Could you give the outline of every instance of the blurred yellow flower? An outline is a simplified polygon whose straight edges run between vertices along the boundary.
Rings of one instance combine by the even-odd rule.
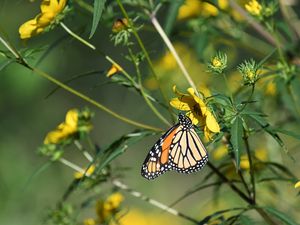
[[[41,13],[36,16],[35,18],[28,21],[21,25],[19,29],[20,38],[23,39],[27,39],[39,34],[43,32],[47,26],[48,27],[52,22],[54,22],[57,15],[61,13],[65,7],[66,5],[67,0],[43,0],[40,7],[41,9]]]
[[[228,154],[228,150],[226,146],[224,145],[220,145],[218,148],[213,151],[212,156],[214,160],[219,160],[223,158]]]
[[[118,225],[116,224],[125,225],[170,225],[168,224],[176,225],[183,224],[178,222],[178,218],[167,214],[157,213],[142,212],[141,210],[136,209],[132,209],[130,208],[129,212],[122,217],[118,222],[119,223],[113,223],[113,225]]]
[[[118,192],[116,192],[108,196],[108,197],[104,202],[102,201],[98,201],[96,205],[96,211],[100,224],[101,224],[110,220],[112,216],[116,215],[116,213],[120,211],[119,210],[121,204],[124,200],[124,198],[122,194]]]
[[[84,220],[83,223],[85,225],[96,225],[97,224],[95,219],[91,218],[88,218]]]
[[[95,165],[93,164],[84,172],[75,172],[74,174],[74,178],[77,179],[81,179],[84,175],[88,177],[88,176],[92,175],[95,170]]]
[[[259,16],[261,14],[262,8],[261,4],[256,0],[252,0],[250,1],[246,4],[245,5],[246,10],[252,15],[255,16]]]
[[[174,93],[179,97],[171,99],[170,104],[173,107],[179,110],[184,111],[188,111],[186,114],[191,120],[193,124],[197,125],[204,126],[204,133],[206,138],[210,139],[211,137],[211,133],[215,133],[220,132],[220,128],[219,125],[214,116],[203,100],[196,96],[195,91],[192,87],[187,89],[188,94],[181,93],[176,90],[176,86],[173,86],[173,89]]]
[[[74,109],[70,110],[69,110],[66,115],[65,122],[60,124],[54,131],[49,132],[46,136],[44,140],[44,144],[56,144],[69,136],[77,132],[78,122],[78,110]]]
[[[120,67],[118,64],[113,64],[109,70],[108,71],[106,75],[108,77],[110,77],[117,73],[122,71],[121,65]]]
[[[295,185],[294,187],[296,188],[300,188],[300,181],[298,181]]]
[[[267,83],[265,87],[265,94],[271,96],[275,96],[277,91],[277,88],[275,83],[271,81]]]
[[[177,17],[178,20],[182,20],[193,17],[196,17],[201,15],[205,17],[214,16],[218,15],[218,9],[214,5],[209,3],[202,0],[185,0],[185,1],[179,9]],[[223,9],[228,6],[228,0],[218,0],[218,4],[221,9]]]

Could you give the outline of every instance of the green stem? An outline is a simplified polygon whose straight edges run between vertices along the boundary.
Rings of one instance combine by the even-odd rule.
[[[90,162],[94,161],[93,160],[93,157],[89,154],[90,153],[86,151],[78,140],[75,140],[74,143],[78,150],[83,153],[84,157]]]
[[[95,106],[111,115],[116,118],[124,122],[141,128],[157,131],[161,131],[161,129],[147,125],[134,121],[120,115],[115,112],[104,106],[98,102],[81,93],[70,87],[57,80],[48,74],[33,67],[29,67],[32,71],[41,76],[54,83],[62,88],[79,97]]]
[[[242,112],[250,101],[251,101],[255,88],[255,84],[252,84],[251,87],[251,92],[249,96],[247,101],[243,104],[243,107],[238,111],[241,112]]]
[[[299,108],[297,96],[295,95],[293,90],[291,84],[287,84],[287,91],[291,98],[295,109],[298,115],[299,117],[300,115],[300,108]]]
[[[250,176],[252,187],[251,197],[253,201],[254,205],[256,202],[256,192],[255,177],[255,173],[253,165],[253,163],[250,151],[250,147],[248,139],[248,135],[245,129],[244,130],[244,141],[246,148],[246,150],[248,158],[250,169]]]
[[[146,95],[143,89],[142,83],[140,81],[139,85],[136,85],[136,83],[129,73],[127,73],[122,67],[122,71],[121,71],[128,80],[138,89],[139,89],[146,103],[157,117],[168,126],[172,126],[171,125],[158,111],[154,106]],[[60,25],[72,36],[81,42],[85,45],[89,47],[94,50],[97,48],[85,40],[80,37],[72,31],[64,24],[61,21]],[[100,52],[105,58],[107,60],[113,64],[119,65],[118,64],[117,62],[116,62],[110,57],[101,52]],[[134,64],[136,63],[134,62],[133,62]]]
[[[62,22],[60,22],[61,27],[68,33],[80,42],[92,49],[95,50],[96,50],[96,47],[79,36],[71,30]]]
[[[8,44],[10,43],[6,42],[0,35],[0,40],[4,45],[16,58],[18,63],[24,66],[38,75],[45,78],[50,81],[54,83],[60,87],[79,97],[95,106],[111,115],[116,118],[126,123],[142,128],[155,131],[161,131],[161,129],[147,125],[131,120],[125,117],[118,114],[106,107],[94,100],[83,94],[68,86],[44,72],[38,69],[27,64],[17,51]]]
[[[150,70],[154,77],[157,82],[159,83],[159,79],[154,69],[154,67],[151,60],[147,50],[146,49],[135,27],[129,17],[121,1],[119,0],[117,0],[117,2],[124,16],[128,21],[131,29],[132,29],[133,34],[135,37],[144,55],[149,66]],[[162,95],[166,103],[167,101],[168,104],[168,99],[167,98],[161,87],[161,85],[159,85],[159,88]],[[170,108],[169,103],[168,105],[168,109],[171,117],[172,117],[172,112]]]
[[[139,67],[136,61],[131,49],[129,48],[128,47],[130,57],[134,64],[138,79],[138,83],[140,92],[142,95],[145,101],[149,107],[158,118],[167,125],[170,126],[172,125],[159,113],[159,112],[154,106],[147,96],[142,85],[142,81],[141,74]]]
[[[225,83],[227,90],[228,90],[231,101],[233,104],[233,95],[230,89],[229,83],[225,73],[222,73]]]

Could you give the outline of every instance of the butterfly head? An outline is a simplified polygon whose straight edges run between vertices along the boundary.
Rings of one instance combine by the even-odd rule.
[[[179,113],[178,118],[178,120],[181,126],[182,124],[182,126],[187,128],[189,129],[193,127],[192,120],[191,122],[190,118],[181,113]]]

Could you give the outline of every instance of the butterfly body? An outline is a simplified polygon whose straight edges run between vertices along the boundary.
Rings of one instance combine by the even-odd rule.
[[[196,133],[194,129],[193,125],[190,119],[183,114],[179,114],[178,119],[178,123],[170,128],[154,145],[149,152],[142,166],[141,175],[147,179],[154,179],[165,172],[170,170],[174,170],[180,173],[190,173],[198,171],[204,167],[208,160],[207,152],[200,139]]]

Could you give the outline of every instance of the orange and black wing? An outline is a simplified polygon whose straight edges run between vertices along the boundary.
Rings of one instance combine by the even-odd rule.
[[[149,152],[142,166],[141,172],[142,176],[146,178],[147,179],[153,179],[166,172],[167,171],[171,170],[171,164],[169,164],[169,155],[170,149],[173,139],[177,132],[179,125],[180,124],[177,124],[172,127],[163,135],[161,137],[154,145]]]
[[[199,137],[193,128],[188,128],[184,129],[180,124],[171,144],[169,154],[169,158],[171,169],[181,173],[190,173],[198,171],[202,169],[206,164],[208,160],[208,156],[207,151],[201,141]]]

